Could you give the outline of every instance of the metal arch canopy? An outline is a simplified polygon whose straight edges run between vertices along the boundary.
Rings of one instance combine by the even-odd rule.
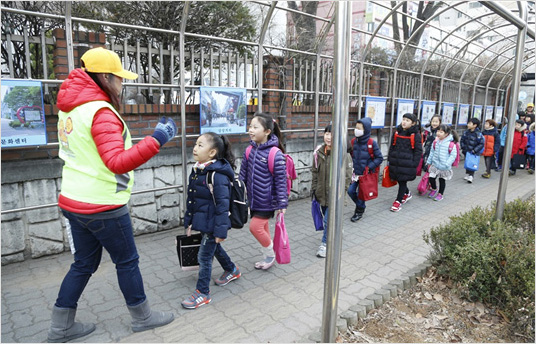
[[[465,68],[459,80],[459,85],[458,100],[458,102],[461,96],[461,92],[463,79],[469,68],[469,67],[474,66],[474,61],[475,63],[476,59],[480,57],[486,50],[482,50],[479,54],[477,54],[474,58]],[[501,41],[497,41],[491,45],[490,46],[490,47],[498,43],[503,42]],[[472,102],[474,102],[474,94],[473,97]],[[484,68],[481,68],[481,72],[483,69]],[[517,42],[516,45],[517,47]]]
[[[452,33],[467,25],[472,22],[494,14],[495,13],[489,12],[476,17],[473,17],[460,25],[453,30],[437,44],[432,53],[426,60],[421,70],[421,76],[419,94],[419,103],[418,107],[420,108],[423,87],[424,71],[436,50],[440,47],[443,42],[452,35]],[[493,27],[488,30],[480,32],[474,37],[469,40],[458,50],[454,56],[454,58],[470,44],[475,40],[486,34],[499,28],[511,25],[510,23],[506,23],[501,25]],[[451,65],[451,62],[455,60],[451,58],[448,62],[441,75],[440,82],[439,104],[442,102],[444,79],[446,72]],[[497,55],[495,58],[498,58],[502,53],[493,52]],[[455,63],[456,65],[460,61],[456,59]],[[507,37],[503,35],[504,38],[508,38],[512,36]],[[461,61],[463,63],[468,63],[464,61]],[[484,71],[486,68],[484,66]]]
[[[478,86],[478,82],[483,73],[487,68],[489,65],[493,64],[498,60],[499,56],[500,55],[497,55],[486,64],[480,71],[474,81],[473,86],[472,98],[471,103],[474,103],[476,94],[476,89],[479,85]],[[503,47],[502,51],[500,52],[505,52],[511,50],[518,43],[510,45]],[[511,60],[507,58],[506,62],[511,62]],[[495,73],[499,70],[496,69],[494,73]],[[512,36],[517,36],[517,34],[516,34]],[[526,53],[527,49],[525,49]],[[500,42],[502,41],[497,41]]]
[[[496,1],[479,1],[482,5],[486,7],[502,17],[513,24],[519,29],[526,28],[527,32],[525,33],[534,40],[535,38],[535,30],[527,25],[526,19],[520,18],[521,14],[518,16],[514,15],[511,11],[498,2]],[[522,3],[527,1],[517,1],[519,7]]]
[[[501,80],[496,89],[496,96],[495,107],[497,104],[498,96],[499,92],[504,91],[500,89],[500,85],[501,85],[503,80],[512,72],[513,68],[513,66],[504,76]],[[486,85],[485,97],[484,98],[485,100],[484,105],[487,105],[487,97],[489,89],[489,86],[494,78],[496,73],[493,73],[490,77]],[[527,60],[530,58],[534,59],[534,52],[531,52],[531,57],[530,54],[525,55],[525,60]],[[512,62],[507,60],[508,61],[505,61],[499,66],[497,70],[501,70],[507,63]],[[524,68],[523,70],[531,66],[529,65],[525,67]]]

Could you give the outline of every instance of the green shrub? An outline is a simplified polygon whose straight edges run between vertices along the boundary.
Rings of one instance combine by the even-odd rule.
[[[10,126],[14,128],[16,127],[20,127],[21,126],[21,122],[18,120],[14,120],[9,122],[9,126]]]
[[[485,209],[476,207],[463,214],[451,217],[449,223],[431,229],[429,234],[424,234],[424,239],[432,248],[430,258],[437,263],[438,272],[449,277],[456,282],[463,295],[471,301],[482,301],[501,308],[511,320],[512,328],[517,332],[534,339],[535,266],[534,223],[534,214],[535,204],[533,198],[527,201],[516,200],[505,205],[503,221],[494,221],[495,205]]]

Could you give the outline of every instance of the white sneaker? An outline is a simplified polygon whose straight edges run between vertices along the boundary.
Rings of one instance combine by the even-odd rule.
[[[317,257],[321,258],[325,258],[326,256],[326,245],[327,244],[323,243],[319,246],[317,253],[316,254]]]
[[[466,174],[464,178],[464,180],[468,180],[469,176],[470,178],[469,174]]]
[[[469,175],[467,179],[468,182],[471,183],[473,182],[473,176]]]

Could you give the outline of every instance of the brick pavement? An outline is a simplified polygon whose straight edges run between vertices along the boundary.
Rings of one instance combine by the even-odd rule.
[[[286,217],[292,251],[292,264],[272,267],[269,271],[257,271],[252,267],[260,255],[257,243],[247,229],[232,230],[224,246],[242,272],[242,277],[224,287],[211,286],[212,303],[196,310],[184,310],[179,303],[195,289],[197,272],[182,272],[178,266],[174,242],[175,230],[136,237],[140,258],[140,265],[150,303],[154,309],[175,312],[176,320],[167,326],[140,333],[132,333],[130,326],[130,317],[117,284],[114,265],[105,253],[100,267],[88,284],[79,302],[77,321],[97,323],[97,330],[77,342],[309,342],[320,339],[319,332],[322,316],[324,260],[314,256],[321,239],[321,232],[314,232],[310,212],[310,200],[305,199],[291,202]],[[477,172],[473,185],[463,181],[463,168],[457,168],[453,179],[447,182],[445,198],[441,203],[416,195],[417,180],[409,184],[415,195],[398,214],[388,211],[396,194],[396,187],[388,189],[380,188],[379,199],[368,202],[364,218],[355,224],[349,221],[353,211],[349,198],[344,210],[344,236],[338,309],[343,318],[339,324],[342,328],[356,319],[356,314],[396,293],[395,284],[407,286],[426,260],[429,248],[422,239],[423,232],[476,205],[486,206],[497,197],[499,174],[494,172],[489,180],[480,178],[481,171]],[[55,256],[31,260],[2,267],[1,314],[1,342],[44,342],[50,322],[50,314],[62,279],[73,259],[68,252]],[[535,178],[524,171],[518,171],[517,175],[509,178],[507,201],[534,194]],[[212,277],[217,277],[223,271],[216,261]]]

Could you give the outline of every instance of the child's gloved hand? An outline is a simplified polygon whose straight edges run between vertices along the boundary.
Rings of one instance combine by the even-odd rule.
[[[151,135],[159,142],[160,146],[162,146],[172,139],[177,133],[177,127],[174,121],[170,118],[166,119],[165,115],[157,124],[154,133]]]

